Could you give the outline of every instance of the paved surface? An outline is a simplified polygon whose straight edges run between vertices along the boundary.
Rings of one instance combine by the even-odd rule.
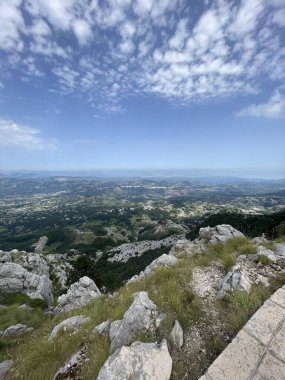
[[[285,380],[285,285],[270,297],[251,318],[244,327],[214,362],[207,371],[199,380]]]

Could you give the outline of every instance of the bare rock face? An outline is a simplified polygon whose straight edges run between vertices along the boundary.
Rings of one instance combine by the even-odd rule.
[[[172,330],[170,335],[174,344],[177,348],[181,348],[183,345],[183,330],[180,324],[176,319],[174,325],[174,326]]]
[[[112,380],[116,379],[125,380],[135,379],[140,380],[169,380],[172,368],[172,359],[168,351],[166,340],[163,340],[160,345],[152,343],[147,343],[135,342],[129,347],[124,346],[117,350],[110,356],[101,369],[97,378],[97,380]]]
[[[285,259],[285,244],[278,243],[275,245],[276,249],[276,255],[280,257],[279,258]]]
[[[57,313],[67,311],[84,306],[93,300],[101,296],[101,292],[96,285],[93,280],[86,276],[84,276],[77,282],[71,285],[66,294],[59,297],[58,301],[58,305],[53,312]]]
[[[76,376],[80,370],[80,368],[86,358],[86,352],[87,348],[86,345],[83,345],[65,364],[64,366],[60,368],[53,378],[53,380],[67,380],[81,378]]]
[[[259,246],[257,249],[257,255],[260,256],[265,256],[271,261],[274,263],[276,263],[277,259],[275,252],[271,251],[271,250],[266,248],[262,246]]]
[[[235,264],[237,265],[233,266],[221,282],[220,286],[220,290],[217,295],[218,298],[222,298],[226,293],[228,291],[237,290],[244,291],[248,293],[250,291],[252,283],[246,271],[242,268],[240,264]]]
[[[133,276],[126,284],[140,280],[146,277],[156,269],[156,268],[161,267],[170,267],[176,264],[178,260],[175,256],[171,255],[163,254],[152,262],[151,264],[146,267],[144,271],[140,272],[140,274],[138,275]]]
[[[45,245],[46,245],[48,241],[48,237],[47,236],[44,236],[40,237],[40,238],[37,243],[33,244],[34,249],[36,253],[42,252],[45,247]]]
[[[260,244],[264,243],[268,241],[265,237],[261,236],[262,237],[256,237],[252,239],[252,242],[255,244]]]
[[[24,251],[19,251],[15,249],[9,252],[0,251],[0,263],[13,263],[21,265],[22,267],[35,274],[42,275],[49,275],[49,266],[46,260],[42,256],[37,253],[28,253]]]
[[[159,249],[163,247],[167,247],[171,248],[177,241],[185,238],[185,235],[173,235],[161,240],[147,240],[131,243],[126,243],[112,249],[109,252],[110,258],[109,256],[108,261],[113,262],[122,262],[126,263],[130,258],[134,257],[138,257],[142,255],[146,252],[150,250],[154,250]]]
[[[96,332],[100,335],[102,335],[107,331],[109,327],[111,322],[110,320],[107,320],[103,322],[95,327],[92,332]]]
[[[4,380],[8,372],[12,366],[13,365],[13,361],[11,360],[5,360],[0,363],[0,380]]]
[[[44,299],[48,302],[49,306],[53,302],[52,287],[52,283],[49,278],[46,274],[41,275],[31,272],[26,269],[21,265],[13,262],[6,262],[0,266],[0,291],[4,293],[24,293],[33,299],[37,298]]]
[[[30,328],[26,325],[22,324],[18,324],[16,325],[10,326],[5,330],[2,333],[2,337],[8,337],[13,336],[20,335],[33,331],[34,329],[30,327]]]
[[[135,297],[133,303],[126,312],[122,320],[115,321],[111,323],[109,334],[111,343],[110,348],[111,352],[120,347],[129,343],[129,338],[134,334],[141,330],[147,330],[156,329],[159,325],[163,318],[163,315],[159,314],[156,304],[148,298],[147,292],[143,291],[141,292],[135,293]]]
[[[61,331],[67,331],[75,333],[80,330],[81,325],[86,323],[90,321],[90,318],[81,315],[79,316],[74,316],[63,321],[56,326],[53,329],[49,338],[49,341],[53,340],[58,334]]]
[[[220,242],[224,242],[230,239],[238,237],[244,237],[244,235],[239,231],[234,228],[231,225],[223,224],[211,228],[211,227],[200,228],[199,233],[199,237],[200,239],[204,239],[210,243],[212,244]]]

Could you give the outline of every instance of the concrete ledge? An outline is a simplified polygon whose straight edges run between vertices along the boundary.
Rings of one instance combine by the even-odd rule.
[[[266,379],[285,380],[285,285],[282,288],[277,290],[259,309],[251,318],[233,340],[213,363],[206,372],[199,380],[255,380]]]

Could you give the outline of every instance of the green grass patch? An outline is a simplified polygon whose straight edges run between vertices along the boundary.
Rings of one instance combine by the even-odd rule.
[[[268,299],[271,293],[269,289],[263,286],[255,286],[249,294],[245,292],[237,291],[230,293],[223,298],[220,302],[220,311],[224,321],[227,333],[232,337],[243,327],[248,320],[257,310],[263,303],[267,299]]]
[[[271,264],[271,260],[265,255],[260,255],[259,258],[259,262],[264,265],[269,265]]]

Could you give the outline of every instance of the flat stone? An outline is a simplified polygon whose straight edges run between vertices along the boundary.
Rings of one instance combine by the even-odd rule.
[[[171,375],[172,363],[172,359],[168,351],[166,340],[163,340],[160,345],[149,343],[135,342],[130,346],[123,346],[119,349],[118,349],[110,356],[101,369],[96,380],[169,380]]]
[[[279,289],[269,298],[272,300],[272,301],[285,308],[285,292],[284,287]]]
[[[4,380],[8,372],[12,366],[13,365],[13,361],[11,360],[5,360],[0,363],[0,380]]]
[[[280,329],[281,330],[278,330],[275,336],[270,344],[269,349],[271,351],[278,357],[285,362],[285,323],[284,321]]]
[[[109,320],[107,320],[103,322],[95,327],[92,332],[96,332],[100,335],[103,335],[108,329],[111,321]]]
[[[285,364],[268,352],[264,357],[256,373],[252,379],[253,380],[285,380]]]
[[[236,337],[226,348],[210,367],[207,372],[206,377],[208,374],[211,379],[220,380],[228,380],[232,379],[237,380],[244,380],[249,378],[259,361],[265,350],[265,347],[254,338],[242,330],[241,330]]]
[[[251,318],[243,328],[250,334],[254,336],[265,345],[267,345],[272,337],[274,333],[282,321],[285,315],[283,308],[269,300],[264,303],[264,304]]]
[[[89,319],[91,318],[80,315],[78,316],[74,316],[67,319],[63,321],[54,327],[50,335],[49,340],[50,341],[54,339],[59,333],[61,331],[68,331],[74,333],[78,332],[83,324],[87,323],[91,320]]]

